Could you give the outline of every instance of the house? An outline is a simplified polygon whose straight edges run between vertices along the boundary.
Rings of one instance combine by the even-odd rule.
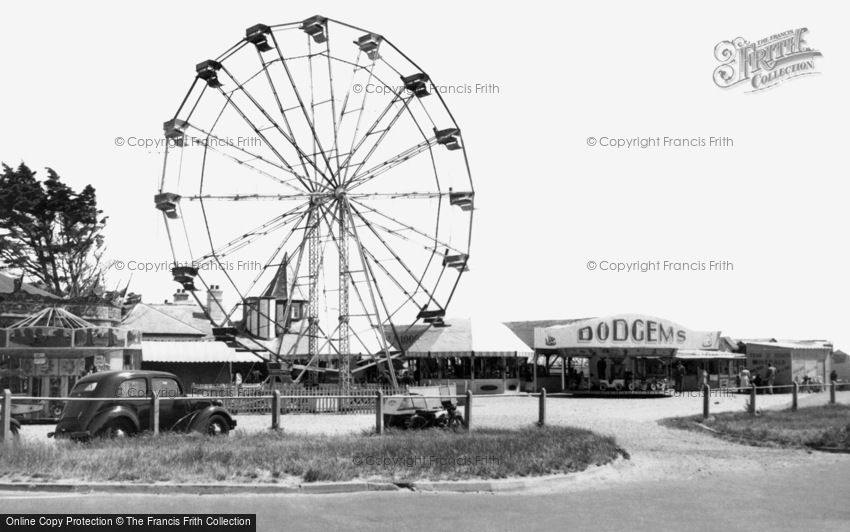
[[[206,313],[189,292],[179,288],[171,300],[157,304],[140,302],[132,307],[122,321],[122,325],[142,331],[142,369],[172,372],[179,377],[189,391],[194,384],[224,384],[232,382],[237,372],[248,382],[256,370],[265,375],[265,365],[260,358],[250,352],[238,351],[213,338],[211,322]],[[214,285],[207,294],[206,305],[215,312],[221,307],[216,301],[222,302],[222,291]]]

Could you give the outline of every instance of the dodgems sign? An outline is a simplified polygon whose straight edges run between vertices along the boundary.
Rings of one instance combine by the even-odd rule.
[[[663,348],[712,350],[719,347],[720,331],[694,331],[667,320],[650,316],[636,315],[619,315],[610,317],[583,320],[566,325],[535,329],[535,348],[550,349],[573,348]]]

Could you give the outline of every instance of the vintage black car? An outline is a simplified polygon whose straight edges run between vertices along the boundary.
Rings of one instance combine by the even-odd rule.
[[[69,401],[65,407],[55,431],[49,437],[83,440],[98,436],[113,437],[130,436],[150,429],[151,401],[139,401],[130,399],[159,397],[159,430],[184,432],[195,431],[212,435],[225,434],[236,427],[236,422],[220,401],[203,398],[186,397],[180,382],[173,374],[156,371],[131,370],[96,373],[80,379],[70,393],[70,397],[90,398],[103,398],[103,400]]]

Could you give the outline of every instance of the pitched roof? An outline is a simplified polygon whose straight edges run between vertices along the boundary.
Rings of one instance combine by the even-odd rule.
[[[187,336],[198,337],[211,336],[211,325],[200,308],[195,305],[175,305],[138,303],[121,322],[123,326],[131,327],[142,331],[143,337],[147,338],[158,335],[175,336]]]
[[[422,333],[407,350],[408,356],[468,356],[473,355],[487,357],[519,356],[526,357],[533,354],[533,349],[527,345],[504,324],[486,320],[475,320],[467,318],[451,318],[445,320],[445,327],[431,327]]]
[[[14,291],[15,278],[4,273],[0,273],[0,294],[11,293]],[[58,297],[46,291],[27,283],[23,283],[21,289],[24,293],[58,299]]]
[[[566,319],[544,320],[521,321],[505,322],[504,324],[530,348],[533,349],[534,343],[534,329],[554,326],[567,325],[575,322],[587,320],[591,318],[581,318],[579,319]]]

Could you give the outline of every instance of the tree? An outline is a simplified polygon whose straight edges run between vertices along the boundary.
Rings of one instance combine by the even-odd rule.
[[[53,170],[47,167],[47,179],[41,182],[36,178],[36,173],[22,163],[16,170],[3,163],[0,178],[0,266],[19,272],[34,284],[56,295],[73,297],[90,295],[99,289],[102,276],[101,261],[105,247],[102,231],[107,220],[97,208],[95,189],[89,184],[79,194],[62,182],[60,176]]]

